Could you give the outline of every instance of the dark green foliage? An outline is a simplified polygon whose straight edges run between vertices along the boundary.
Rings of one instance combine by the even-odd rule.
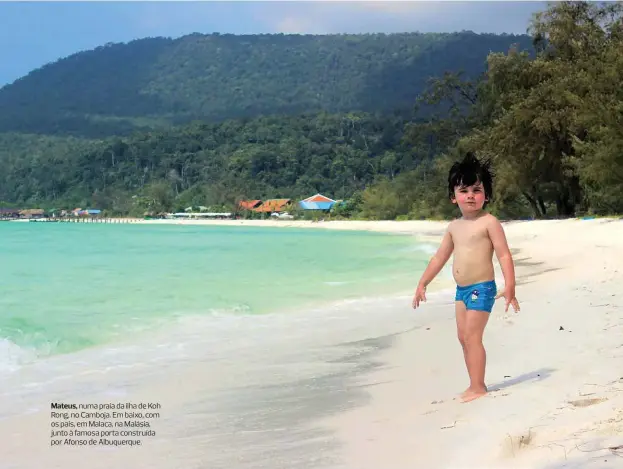
[[[193,120],[211,121],[274,114],[294,115],[324,111],[333,113],[358,111],[377,112],[411,109],[418,94],[423,91],[429,78],[451,71],[463,70],[469,78],[484,72],[487,53],[504,52],[516,41],[522,49],[531,47],[529,36],[481,35],[465,32],[448,34],[285,35],[208,35],[194,34],[177,39],[151,38],[133,41],[127,44],[108,44],[91,51],[81,52],[36,70],[12,84],[0,89],[0,131],[98,137],[127,134],[134,130],[160,128]]]
[[[360,113],[338,114],[321,114],[292,117],[266,117],[245,121],[228,121],[218,124],[194,123],[183,127],[145,133],[122,139],[114,137],[99,142],[79,140],[6,134],[0,136],[0,156],[4,169],[0,178],[0,200],[9,200],[28,205],[45,203],[70,207],[92,205],[118,212],[129,211],[128,203],[140,200],[140,210],[160,211],[183,208],[190,205],[233,206],[241,198],[304,198],[320,191],[334,198],[347,198],[356,190],[362,190],[378,176],[392,178],[400,172],[414,168],[418,162],[417,156],[401,143],[406,119],[399,116],[378,116]]]

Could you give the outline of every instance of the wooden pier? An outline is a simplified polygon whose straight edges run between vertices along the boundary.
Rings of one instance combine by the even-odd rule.
[[[59,217],[55,218],[49,218],[39,219],[35,218],[26,220],[30,222],[53,223],[95,223],[118,224],[124,224],[141,222],[144,219],[136,218],[116,218],[94,217]]]

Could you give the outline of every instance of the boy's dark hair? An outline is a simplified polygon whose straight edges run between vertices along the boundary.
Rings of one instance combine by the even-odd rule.
[[[491,168],[491,161],[487,160],[479,161],[472,152],[468,152],[462,161],[454,163],[449,172],[448,181],[448,188],[450,198],[454,197],[454,192],[456,187],[465,187],[473,185],[479,182],[483,185],[486,203],[491,200],[493,189],[493,174]]]

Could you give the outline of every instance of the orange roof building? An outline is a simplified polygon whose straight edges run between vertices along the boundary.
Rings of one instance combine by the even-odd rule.
[[[257,212],[279,212],[284,211],[285,207],[290,203],[291,199],[270,199],[265,201],[258,207],[254,209]]]
[[[303,200],[303,202],[310,202],[331,203],[335,203],[336,201],[325,196],[320,194],[316,194],[316,195],[310,197]]]
[[[262,202],[262,201],[258,199],[259,200],[244,200],[239,202],[239,207],[243,210],[253,210],[260,206]]]

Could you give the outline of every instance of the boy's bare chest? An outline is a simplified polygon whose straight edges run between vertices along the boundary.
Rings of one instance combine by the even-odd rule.
[[[452,237],[455,248],[480,248],[489,246],[491,244],[486,227],[479,223],[462,223],[456,225],[452,231]]]

